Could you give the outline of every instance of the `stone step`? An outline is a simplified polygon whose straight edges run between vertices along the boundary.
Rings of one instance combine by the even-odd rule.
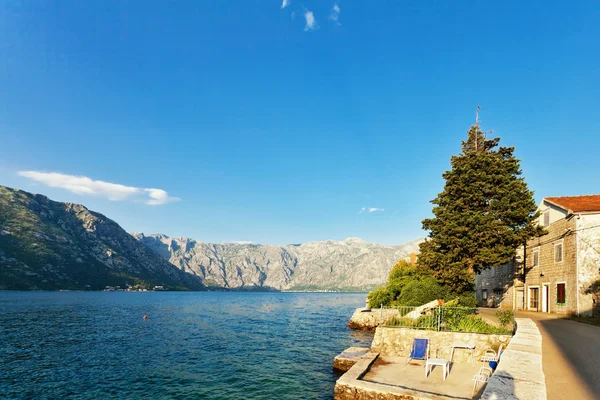
[[[355,347],[350,347],[338,355],[334,358],[333,368],[340,371],[347,371],[362,357],[367,354],[370,350],[369,348]]]

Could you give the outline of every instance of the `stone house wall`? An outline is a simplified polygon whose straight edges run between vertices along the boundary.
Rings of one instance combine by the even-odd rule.
[[[430,357],[450,358],[451,348],[452,343],[470,343],[475,345],[474,355],[477,362],[484,353],[486,349],[491,348],[497,350],[501,343],[505,348],[513,336],[509,335],[487,334],[452,332],[443,332],[405,328],[383,327],[377,327],[371,348],[371,352],[376,352],[383,356],[408,356],[411,350],[414,338],[425,338],[429,339],[430,351]],[[470,351],[465,349],[456,349],[454,356],[453,361],[460,363],[471,363],[471,358]]]
[[[517,266],[516,262],[512,262],[499,267],[493,267],[476,275],[475,280],[476,291],[475,292],[476,298],[480,306],[489,307],[513,308],[513,283]],[[486,300],[485,297],[484,293],[488,294]]]
[[[576,218],[577,232],[576,230],[578,252],[577,253],[578,284],[579,308],[580,315],[590,315],[593,313],[600,313],[600,286],[596,284],[600,279],[600,214],[582,214]]]
[[[533,311],[546,311],[554,313],[567,314],[577,313],[577,252],[576,217],[570,217],[556,220],[547,228],[548,234],[539,238],[532,239],[527,243],[525,263],[526,273],[524,281],[525,309]],[[557,303],[557,283],[566,283],[566,302],[563,306]],[[561,262],[555,262],[554,255],[554,246],[561,242],[563,246],[563,258]],[[537,289],[538,295],[537,305],[532,299],[535,292],[531,289]],[[534,266],[534,255],[537,251],[539,255],[538,264]],[[547,290],[547,311],[544,304],[545,293]]]

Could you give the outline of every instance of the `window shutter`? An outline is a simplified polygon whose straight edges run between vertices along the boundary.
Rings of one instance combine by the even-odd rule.
[[[566,295],[565,284],[563,283],[561,284],[557,284],[557,303],[562,304],[566,303]]]

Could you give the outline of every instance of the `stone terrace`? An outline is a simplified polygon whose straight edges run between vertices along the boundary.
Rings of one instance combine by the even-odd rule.
[[[476,363],[476,365],[455,363],[451,366],[450,373],[444,382],[443,377],[443,371],[441,367],[434,367],[428,377],[425,377],[425,362],[418,360],[412,361],[406,366],[406,357],[377,356],[377,353],[370,353],[364,357],[349,371],[338,380],[335,389],[335,400],[375,399],[388,400],[424,400],[439,399],[444,400],[471,399],[473,384],[472,378],[482,365],[482,363]],[[478,387],[475,399],[479,398],[482,387]]]

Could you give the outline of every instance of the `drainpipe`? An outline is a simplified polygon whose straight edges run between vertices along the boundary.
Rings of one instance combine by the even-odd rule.
[[[526,286],[527,264],[527,246],[526,241],[523,245],[523,311],[527,311],[526,305],[527,301],[527,290]]]
[[[576,247],[575,251],[576,259],[575,258],[576,264],[576,313],[578,317],[580,314],[580,310],[579,287],[579,258],[580,240],[579,236],[576,232]],[[579,214],[577,217],[576,223],[576,227],[574,228],[578,229],[578,222],[581,217]],[[565,292],[565,296],[566,298],[566,294]]]

